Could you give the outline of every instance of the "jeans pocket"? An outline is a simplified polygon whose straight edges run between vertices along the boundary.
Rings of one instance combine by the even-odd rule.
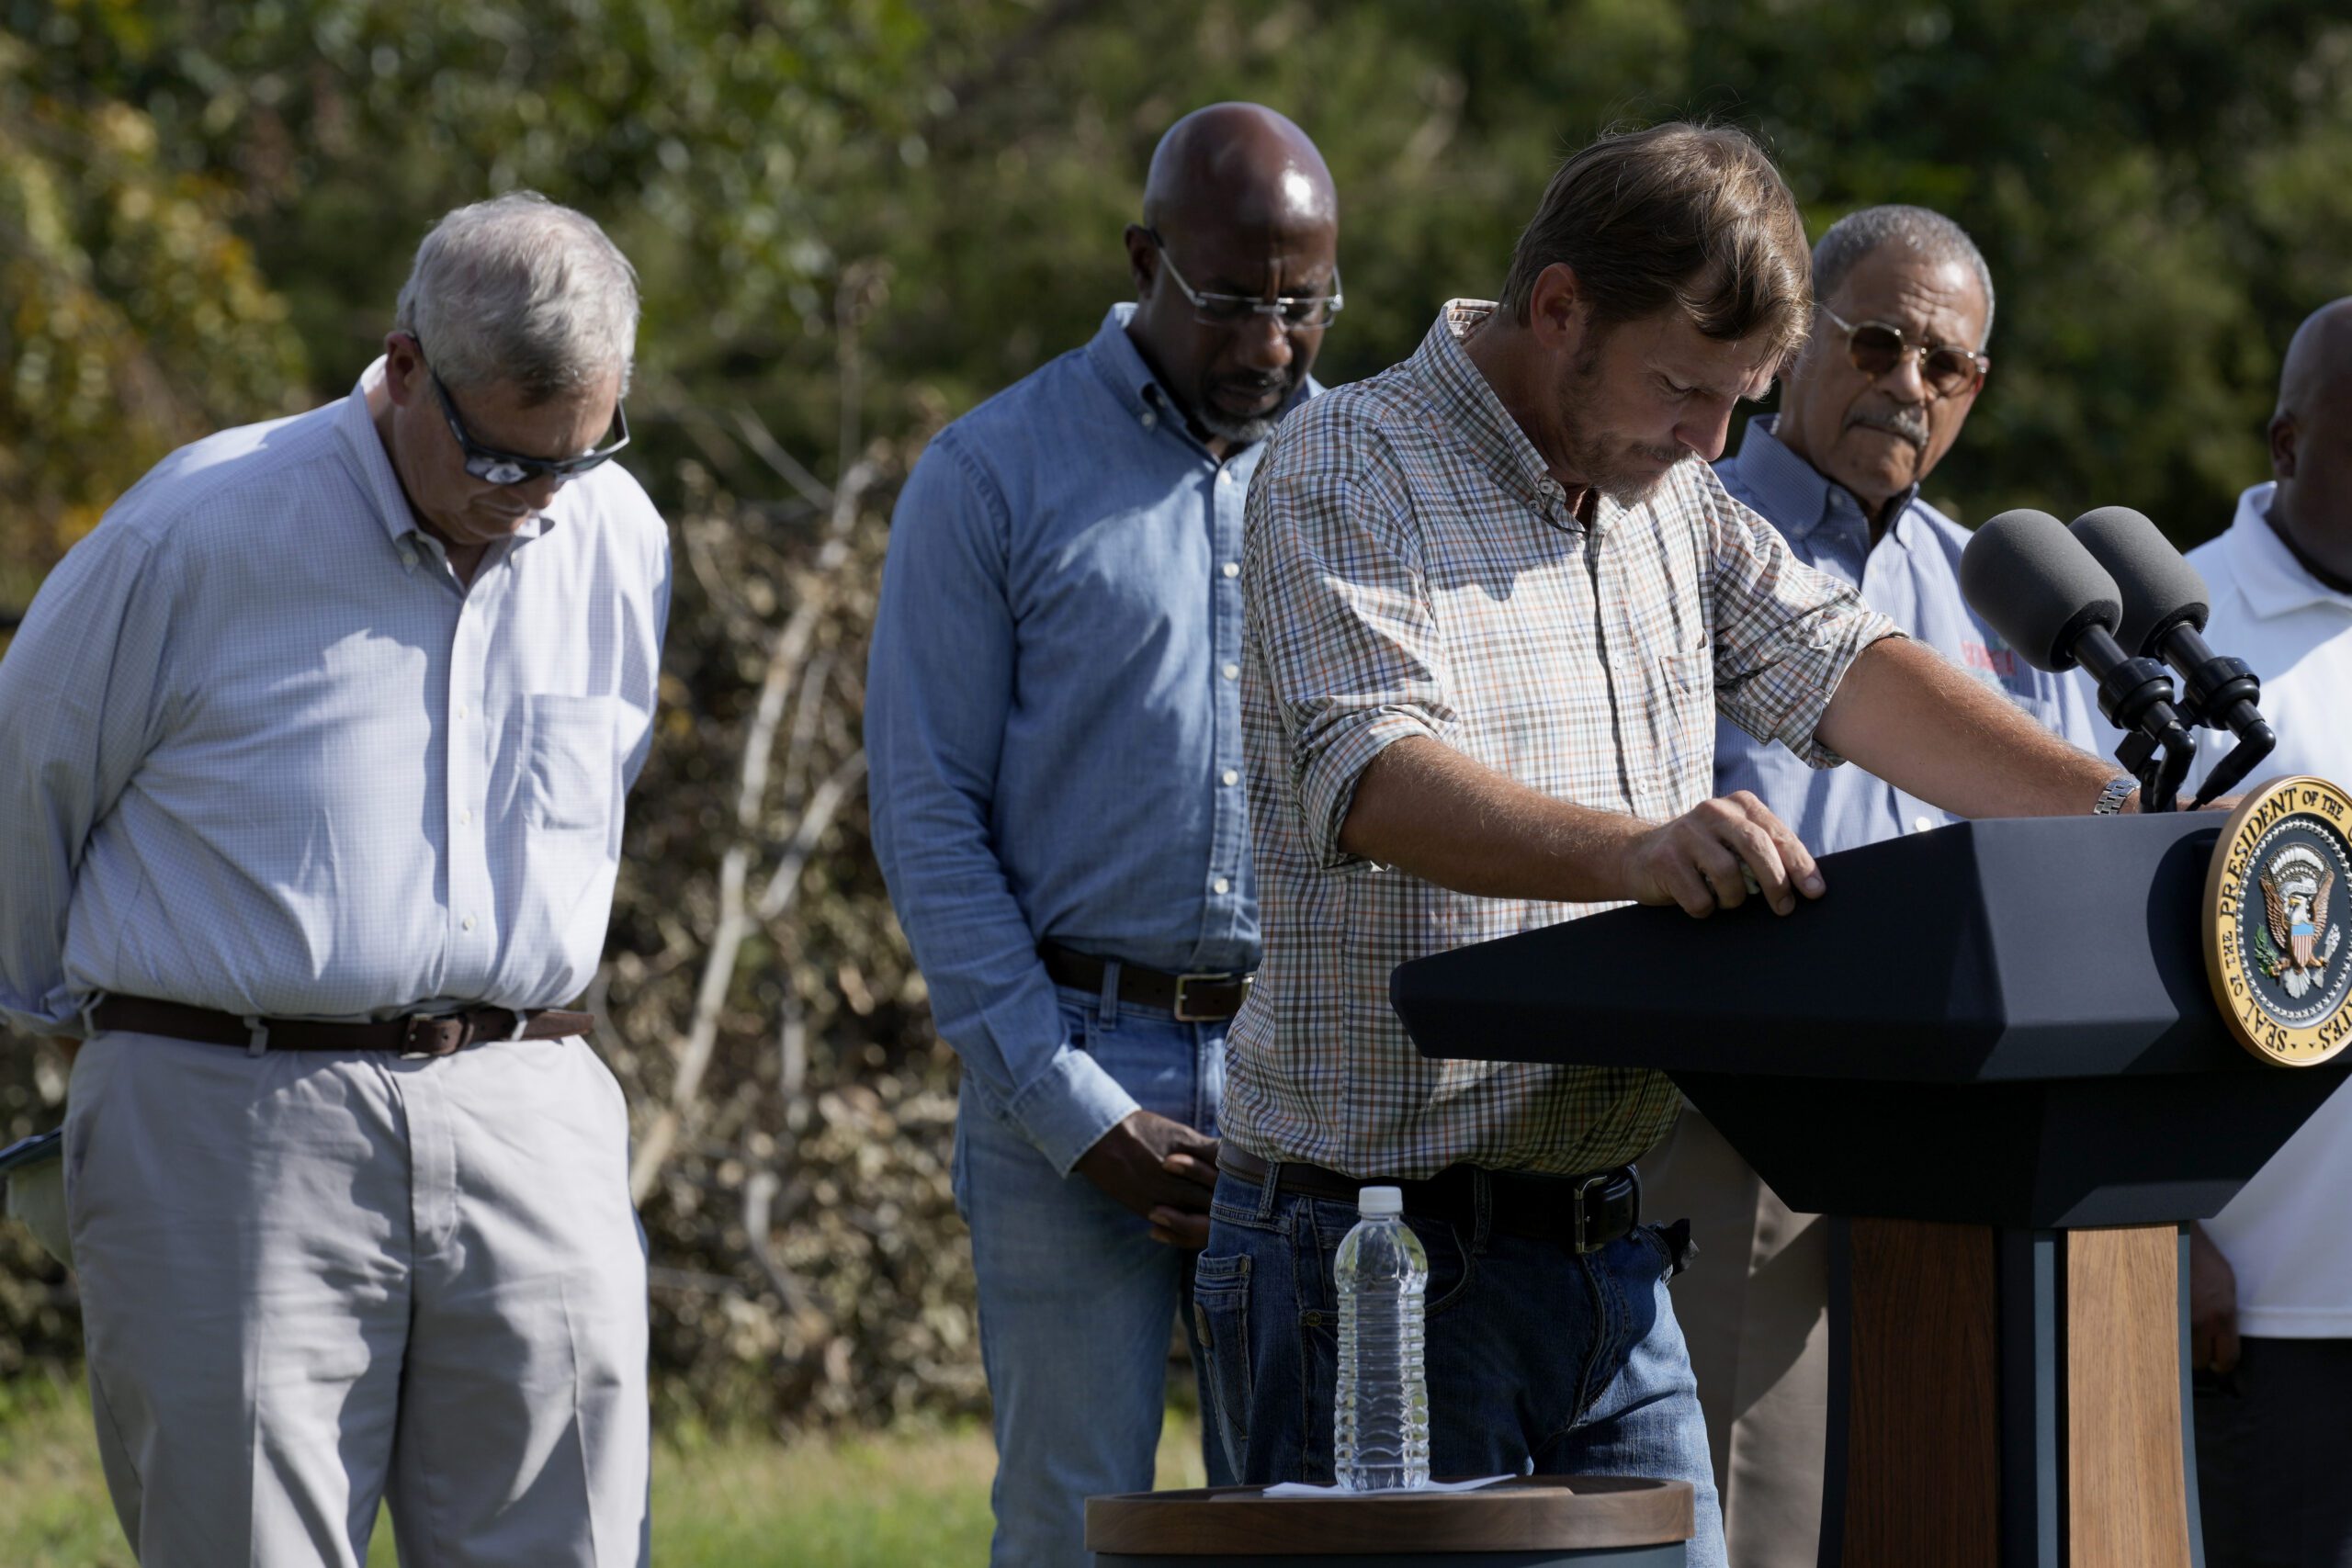
[[[1637,1226],[1635,1234],[1649,1244],[1658,1255],[1662,1279],[1670,1280],[1688,1269],[1698,1254],[1698,1245],[1692,1237],[1690,1220],[1679,1219],[1667,1225],[1646,1224]]]
[[[1253,1388],[1253,1374],[1249,1331],[1251,1258],[1249,1255],[1203,1256],[1195,1266],[1193,1308],[1196,1336],[1209,1372],[1204,1381],[1214,1409],[1209,1413],[1223,1444],[1231,1474],[1244,1476]]]

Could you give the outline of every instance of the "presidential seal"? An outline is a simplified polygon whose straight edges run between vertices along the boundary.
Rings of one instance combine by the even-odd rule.
[[[2352,888],[2352,797],[2334,784],[2299,775],[2276,781],[2245,798],[2224,823],[2209,872],[2202,913],[2208,979],[2233,1035],[2249,1051],[2271,1063],[2309,1066],[2328,1060],[2352,1042],[2352,952],[2346,952],[2340,896]]]

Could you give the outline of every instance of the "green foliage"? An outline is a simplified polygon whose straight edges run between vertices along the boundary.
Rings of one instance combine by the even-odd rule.
[[[752,932],[722,982],[707,1077],[682,1097],[679,1067],[730,845],[776,865],[828,780],[854,771],[862,666],[892,487],[936,424],[1084,338],[1129,286],[1121,243],[1154,141],[1185,109],[1225,96],[1270,102],[1316,135],[1339,181],[1349,303],[1317,368],[1327,381],[1363,377],[1409,353],[1445,298],[1492,295],[1551,168],[1602,127],[1696,113],[1742,123],[1771,147],[1815,231],[1859,205],[1907,199],[1949,211],[1984,244],[2000,290],[1992,379],[1930,495],[1958,515],[2135,504],[2187,542],[2220,529],[2238,488],[2267,476],[2262,433],[2286,336],[2308,310],[2352,288],[2352,18],[2316,0],[0,0],[0,622],[103,505],[175,441],[338,396],[376,351],[416,238],[447,208],[524,184],[595,214],[639,265],[647,299],[630,462],[677,525],[681,561],[660,742],[636,799],[605,980],[606,1048],[644,1119],[675,1111],[680,1138],[643,1204],[656,1265],[654,1344],[665,1413],[795,1424],[978,1408],[968,1273],[946,1181],[954,1070],[881,891],[854,790],[794,863],[796,900]],[[0,1370],[74,1353],[71,1285],[1,1236]],[[813,614],[770,786],[746,824],[736,800],[743,745],[783,627]],[[0,1135],[53,1122],[62,1088],[54,1061],[20,1049],[0,1058]],[[862,465],[870,483],[833,538],[828,487]]]
[[[20,603],[48,562],[94,524],[107,503],[166,451],[218,424],[281,412],[300,389],[304,365],[281,302],[256,271],[250,244],[232,229],[229,197],[214,175],[171,159],[152,118],[130,102],[56,93],[26,41],[0,33],[0,490],[11,507],[0,527],[0,605]]]

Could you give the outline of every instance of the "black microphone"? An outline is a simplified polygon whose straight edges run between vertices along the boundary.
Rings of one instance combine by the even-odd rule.
[[[2174,682],[2159,662],[2127,651],[2114,635],[2122,619],[2122,593],[2115,579],[2056,518],[2038,511],[2019,508],[1996,516],[1976,530],[1964,549],[1959,574],[1967,603],[2030,665],[2052,673],[2081,666],[2097,680],[2099,708],[2113,726],[2133,738],[2119,754],[2143,780],[2143,809],[2170,809],[2172,794],[2194,754],[2195,739],[2173,702]],[[2163,782],[2149,761],[2159,746],[2168,754]]]
[[[2203,580],[2146,516],[2126,507],[2109,506],[2086,513],[2068,530],[2108,570],[2119,587],[2122,610],[2117,638],[2128,651],[2165,660],[2180,675],[2188,722],[2232,731],[2241,741],[2210,778],[2199,803],[2234,784],[2276,745],[2276,735],[2258,710],[2259,680],[2245,661],[2216,654],[2201,636],[2210,613],[2209,592]]]

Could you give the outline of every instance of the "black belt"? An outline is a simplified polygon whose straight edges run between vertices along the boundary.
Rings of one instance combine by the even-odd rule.
[[[385,1051],[406,1056],[447,1056],[477,1043],[497,1040],[544,1040],[587,1034],[594,1026],[594,1014],[549,1010],[519,1011],[481,1007],[448,1015],[415,1015],[371,1023],[337,1023],[267,1018],[246,1019],[229,1013],[171,1001],[127,996],[107,996],[93,1010],[92,1021],[99,1031],[153,1034],[197,1043],[264,1049],[307,1051]]]
[[[1501,1234],[1555,1241],[1581,1254],[1596,1251],[1630,1233],[1641,1221],[1640,1186],[1633,1166],[1579,1176],[1555,1176],[1456,1164],[1430,1178],[1416,1179],[1362,1179],[1318,1166],[1289,1161],[1268,1163],[1227,1143],[1219,1149],[1219,1170],[1262,1186],[1271,1182],[1275,1190],[1353,1204],[1365,1186],[1385,1185],[1401,1189],[1406,1213],[1445,1220],[1466,1233],[1476,1228],[1483,1184],[1487,1229]]]
[[[1250,989],[1254,975],[1230,972],[1171,974],[1121,962],[1117,995],[1121,1001],[1168,1011],[1180,1021],[1224,1021],[1236,1016]],[[1047,975],[1058,985],[1099,992],[1107,961],[1047,941],[1038,950]]]

